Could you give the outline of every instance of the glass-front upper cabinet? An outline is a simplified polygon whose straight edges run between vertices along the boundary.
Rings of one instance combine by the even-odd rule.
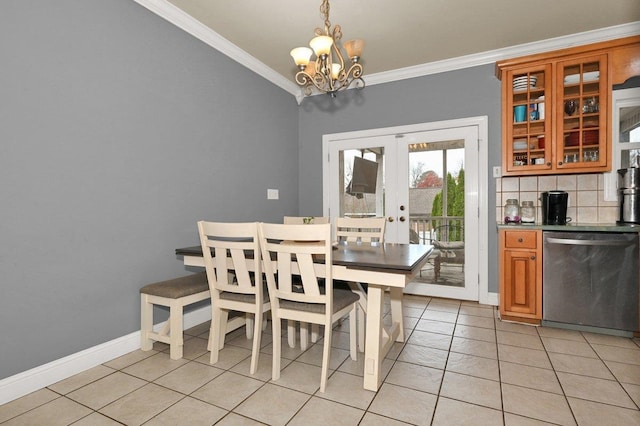
[[[606,172],[611,168],[609,109],[610,90],[607,72],[609,68],[608,54],[603,50],[599,52],[558,55],[539,55],[511,60],[504,61],[497,64],[497,71],[502,82],[503,175],[508,176]]]
[[[551,169],[551,147],[545,142],[550,140],[551,124],[552,120],[548,119],[548,110],[549,94],[551,90],[551,64],[519,69],[508,72],[503,83],[503,94],[506,101],[503,115],[505,134],[505,172],[517,172],[526,170],[532,172],[538,172]]]
[[[607,166],[607,115],[609,110],[607,103],[607,55],[597,55],[557,63],[556,74],[556,96],[555,109],[556,129],[555,160],[557,169],[589,169],[589,171],[596,171]]]

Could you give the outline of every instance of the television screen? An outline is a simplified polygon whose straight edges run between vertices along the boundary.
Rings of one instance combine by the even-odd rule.
[[[354,157],[352,178],[347,188],[347,193],[354,195],[366,193],[375,194],[376,192],[376,187],[378,171],[378,162],[368,160],[358,157]]]

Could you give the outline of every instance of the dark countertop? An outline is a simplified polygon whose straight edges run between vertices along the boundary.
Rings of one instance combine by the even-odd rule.
[[[497,228],[501,230],[503,229],[526,230],[560,231],[577,232],[640,232],[640,225],[627,224],[605,223],[570,223],[566,225],[554,225],[532,224],[507,224],[497,223]]]

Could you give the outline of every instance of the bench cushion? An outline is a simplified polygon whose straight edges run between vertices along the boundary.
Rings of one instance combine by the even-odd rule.
[[[146,285],[140,289],[140,293],[145,294],[172,299],[176,299],[210,290],[207,278],[206,272],[202,272],[169,280],[159,282]]]

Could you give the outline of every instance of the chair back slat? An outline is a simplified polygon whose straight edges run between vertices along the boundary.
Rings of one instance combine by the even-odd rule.
[[[262,295],[262,285],[255,285],[255,277],[262,277],[262,264],[260,260],[260,248],[257,231],[257,223],[253,222],[247,223],[228,223],[199,221],[198,226],[203,252],[203,257],[211,289],[212,298],[225,291],[237,293]]]
[[[278,283],[277,287],[281,292],[286,293],[293,293],[292,271],[292,267],[291,256],[289,253],[277,252],[277,262],[275,271],[279,274],[278,279]],[[267,273],[267,268],[265,264],[265,273]]]
[[[318,277],[314,268],[314,262],[311,254],[299,254],[297,257],[297,262],[303,286],[306,294],[310,296],[320,296]]]
[[[335,223],[335,236],[338,241],[358,242],[369,243],[376,242],[383,243],[384,239],[386,220],[383,216],[378,218],[336,218]]]
[[[308,303],[318,303],[327,305],[327,312],[331,312],[332,304],[331,241],[331,224],[273,224],[261,223],[259,226],[261,247],[265,261],[264,268],[271,297],[272,304],[279,305],[280,300],[284,300]],[[325,283],[323,292],[318,278],[323,278]],[[276,259],[275,263],[269,259]]]

